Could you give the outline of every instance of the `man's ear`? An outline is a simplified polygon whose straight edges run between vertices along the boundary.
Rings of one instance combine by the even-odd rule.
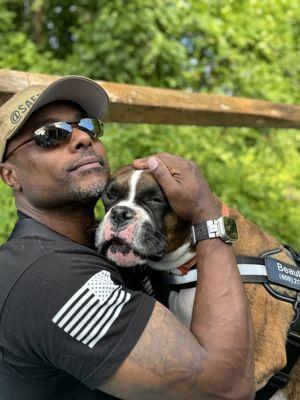
[[[21,189],[21,186],[19,182],[16,166],[8,162],[3,162],[5,163],[0,163],[0,176],[4,182],[6,184],[12,189],[17,191]]]

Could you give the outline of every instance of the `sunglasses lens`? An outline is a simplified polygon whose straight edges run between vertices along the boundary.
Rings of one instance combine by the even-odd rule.
[[[34,134],[35,140],[37,145],[43,148],[51,148],[63,143],[65,143],[70,139],[72,132],[72,124],[67,122],[55,122],[55,123],[43,126],[35,131]],[[96,139],[103,135],[104,129],[102,122],[97,119],[83,118],[77,124],[79,129],[87,133],[92,139]]]
[[[100,120],[96,119],[86,118],[82,118],[78,123],[78,127],[82,130],[89,134],[92,139],[95,139],[100,137],[103,136],[104,131],[104,127],[102,122]]]
[[[59,122],[51,124],[42,127],[38,129],[34,132],[35,140],[38,146],[45,148],[50,148],[54,147],[59,144],[64,143],[68,141],[71,135],[72,131],[72,127],[70,124],[63,122]]]

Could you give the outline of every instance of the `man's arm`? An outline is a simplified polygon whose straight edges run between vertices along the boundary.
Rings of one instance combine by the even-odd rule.
[[[192,399],[236,399],[240,400],[252,398],[254,393],[253,353],[253,342],[251,324],[247,302],[231,247],[218,239],[211,239],[197,243],[198,271],[198,280],[190,332],[166,309],[158,303],[142,335],[133,350],[115,374],[100,388],[122,399]],[[151,160],[147,159],[137,161],[134,165],[138,168],[149,167],[168,197],[169,202],[174,211],[182,218],[189,220],[192,224],[217,217],[220,212],[207,184],[195,165],[180,158],[164,154]]]

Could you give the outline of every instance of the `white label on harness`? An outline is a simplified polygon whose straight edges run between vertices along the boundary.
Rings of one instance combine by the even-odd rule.
[[[269,282],[276,283],[283,286],[300,291],[300,270],[298,267],[285,263],[281,262],[269,257],[265,257],[265,261]]]

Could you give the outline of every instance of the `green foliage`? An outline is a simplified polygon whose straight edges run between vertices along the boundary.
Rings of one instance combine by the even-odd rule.
[[[180,41],[184,34],[184,27],[181,23],[184,17],[180,8],[176,7],[175,2],[164,8],[165,1],[159,0],[138,0],[127,2],[123,8],[124,1],[116,0],[96,1],[97,5],[94,9],[87,11],[86,2],[82,2],[80,17],[77,26],[72,29],[76,41],[74,42],[72,56],[68,59],[71,64],[71,71],[79,69],[92,78],[103,77],[107,80],[122,82],[134,82],[138,84],[149,84],[157,86],[179,87],[185,84],[184,76],[178,73],[188,57],[186,49]],[[78,61],[78,54],[82,55]]]
[[[13,197],[9,189],[5,186],[3,182],[0,181],[0,200],[1,204],[0,213],[0,243],[4,242],[7,238],[13,227],[17,218]]]
[[[300,100],[299,84],[300,72],[300,17],[298,0],[219,0],[214,2],[207,0],[78,0],[75,5],[71,0],[37,0],[24,2],[20,0],[0,0],[0,67],[58,74],[83,74],[92,78],[120,82],[266,99],[271,101],[297,104]],[[279,239],[300,248],[299,228],[300,224],[300,131],[266,129],[185,127],[107,124],[104,138],[112,168],[131,162],[133,158],[163,151],[179,154],[198,163],[202,168],[215,193]],[[15,211],[11,195],[5,186],[0,184],[1,213],[0,242],[6,239],[15,220]]]
[[[238,128],[230,128],[222,129],[218,128],[180,127],[139,125],[138,129],[129,125],[110,124],[103,139],[107,150],[112,169],[128,163],[132,159],[163,151],[174,153],[194,161],[200,166],[214,191],[225,203],[236,208],[246,216],[283,242],[292,244],[300,249],[300,239],[299,235],[300,217],[299,207],[300,201],[300,135],[299,131],[265,130],[263,134],[254,129]]]

